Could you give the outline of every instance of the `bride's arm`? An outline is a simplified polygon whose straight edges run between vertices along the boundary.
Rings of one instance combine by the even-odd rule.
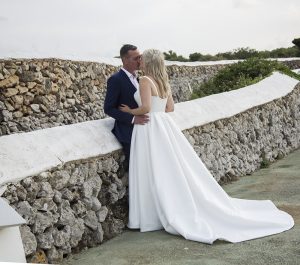
[[[169,95],[167,101],[165,112],[173,112],[174,110],[174,101],[172,96],[172,92],[170,90]]]
[[[133,115],[143,115],[150,112],[151,108],[151,83],[145,78],[141,78],[140,80],[139,87],[142,105],[140,107],[133,109],[131,109],[127,106],[122,104],[120,108],[118,108],[122,111],[127,112]]]

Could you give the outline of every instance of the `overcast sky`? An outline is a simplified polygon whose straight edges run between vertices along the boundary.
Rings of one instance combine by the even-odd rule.
[[[186,57],[191,53],[195,52],[215,54],[219,52],[229,51],[241,47],[248,47],[260,50],[292,46],[291,40],[300,37],[300,0],[155,0],[23,0],[0,0],[0,57],[76,57],[83,59],[112,57],[118,55],[121,44],[130,43],[137,45],[141,51],[148,48],[155,48],[165,51],[171,50]]]

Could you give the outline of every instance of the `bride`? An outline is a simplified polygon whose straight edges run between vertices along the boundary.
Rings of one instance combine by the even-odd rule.
[[[145,74],[140,80],[140,87],[134,96],[139,108],[131,109],[125,105],[120,105],[120,110],[136,115],[142,115],[148,113],[150,120],[147,124],[134,126],[131,142],[131,152],[129,170],[129,219],[128,228],[138,229],[142,232],[164,229],[171,234],[180,235],[187,239],[211,244],[218,239],[229,241],[234,243],[283,232],[293,227],[294,223],[293,218],[288,214],[280,210],[269,200],[260,201],[254,200],[245,200],[229,197],[217,182],[197,155],[185,137],[167,113],[174,110],[174,104],[162,54],[159,50],[149,49],[142,54],[141,68]]]

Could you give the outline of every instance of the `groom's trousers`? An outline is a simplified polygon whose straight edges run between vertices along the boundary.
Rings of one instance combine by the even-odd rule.
[[[125,171],[128,172],[129,168],[130,151],[130,143],[127,143],[121,142],[122,148],[123,146],[123,151],[125,156],[124,167]]]

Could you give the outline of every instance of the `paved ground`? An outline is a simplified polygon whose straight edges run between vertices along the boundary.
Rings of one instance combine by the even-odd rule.
[[[85,264],[92,265],[100,264],[111,265],[152,264],[158,265],[162,264],[187,265],[197,264],[206,265],[265,265],[269,264],[300,265],[300,150],[294,152],[287,157],[273,164],[268,169],[263,169],[250,176],[246,176],[235,182],[222,187],[233,197],[253,199],[271,199],[279,208],[284,210],[291,214],[295,220],[295,227],[289,231],[276,235],[254,240],[233,244],[221,241],[217,241],[213,245],[209,245],[185,240],[178,236],[170,235],[163,231],[143,233],[136,231],[128,231],[98,247],[84,251],[67,260],[64,264],[81,265]]]

